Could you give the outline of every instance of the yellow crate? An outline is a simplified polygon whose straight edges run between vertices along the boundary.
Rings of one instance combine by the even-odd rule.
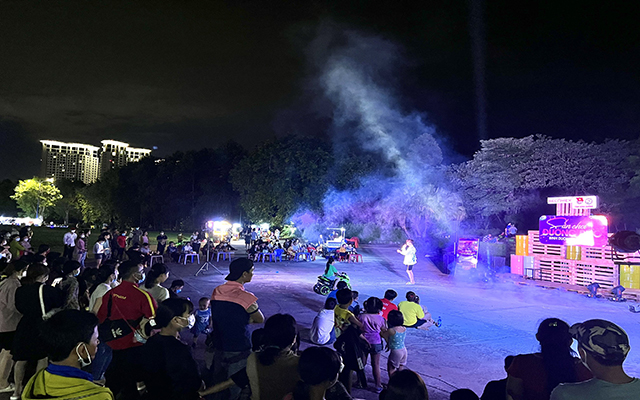
[[[581,246],[566,246],[566,259],[569,260],[581,260],[582,250]]]
[[[529,239],[527,235],[516,235],[516,255],[524,256],[528,255],[528,243]]]
[[[620,271],[619,269],[620,277],[620,285],[626,288],[633,289],[640,289],[640,265],[628,264],[620,264]]]

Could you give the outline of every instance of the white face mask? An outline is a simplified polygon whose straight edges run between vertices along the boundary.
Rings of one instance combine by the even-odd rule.
[[[92,362],[92,360],[87,347],[85,343],[80,343],[76,346],[75,350],[78,357],[78,361],[80,364],[82,368],[89,366]],[[78,350],[80,346],[84,346],[84,348],[86,352],[89,357],[88,361],[85,361],[79,353],[79,350]]]

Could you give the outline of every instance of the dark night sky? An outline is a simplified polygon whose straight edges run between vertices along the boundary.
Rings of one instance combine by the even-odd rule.
[[[362,0],[268,1],[71,1],[0,1],[0,178],[26,178],[39,173],[40,138],[98,144],[101,139],[125,140],[135,146],[158,147],[157,155],[214,145],[232,138],[247,146],[273,135],[290,133],[319,134],[324,125],[313,120],[327,118],[307,109],[309,97],[304,82],[309,79],[306,52],[319,23],[330,23],[394,42],[401,48],[404,62],[400,75],[388,79],[403,108],[424,113],[460,155],[470,156],[479,147],[475,124],[473,72],[467,1],[366,1]],[[639,1],[486,1],[486,76],[489,137],[524,136],[534,133],[591,141],[606,138],[636,139],[640,131],[640,32],[637,23],[640,12]]]

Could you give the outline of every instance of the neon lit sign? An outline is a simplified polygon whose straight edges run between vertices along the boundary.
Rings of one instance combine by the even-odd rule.
[[[555,245],[578,245],[596,247],[603,247],[607,245],[608,222],[605,216],[566,216],[542,215],[539,221],[539,239],[541,243]]]

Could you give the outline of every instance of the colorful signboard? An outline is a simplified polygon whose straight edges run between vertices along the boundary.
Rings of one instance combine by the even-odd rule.
[[[460,268],[466,270],[477,267],[478,257],[479,239],[473,238],[459,238],[457,245],[456,255],[457,261],[457,268]]]
[[[607,245],[608,239],[608,222],[605,216],[566,216],[542,215],[539,221],[539,239],[541,243],[555,245],[577,245],[595,247],[603,247]]]
[[[573,209],[596,209],[598,206],[598,196],[574,196],[572,197],[551,197],[547,198],[547,204],[571,204]]]

